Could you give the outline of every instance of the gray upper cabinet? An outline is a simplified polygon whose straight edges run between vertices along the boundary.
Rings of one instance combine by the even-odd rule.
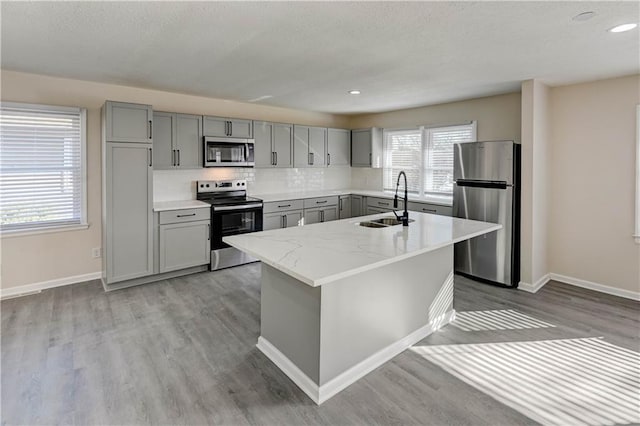
[[[255,156],[256,167],[277,167],[284,168],[293,166],[293,125],[289,124],[275,123],[257,121],[254,122]]]
[[[382,168],[382,129],[378,128],[370,128],[368,129],[360,129],[352,131],[351,142],[351,165],[354,167],[361,167]]]
[[[203,130],[204,136],[232,137],[243,138],[253,138],[253,124],[252,120],[231,118],[216,117],[210,116],[203,116]]]
[[[104,278],[108,284],[153,274],[153,218],[152,214],[153,186],[151,160],[152,150],[150,144],[130,143],[104,143],[105,155],[105,165],[103,175],[105,204],[104,243],[105,269]]]
[[[350,145],[351,138],[351,134],[350,130],[329,128],[327,131],[327,166],[350,166],[351,143]]]
[[[153,130],[152,125],[153,115],[152,106],[137,104],[107,101],[104,107],[104,137],[106,141],[111,142],[146,143],[151,143]]]
[[[325,128],[302,126],[294,125],[294,167],[324,167],[326,164],[326,151],[327,129]]]
[[[153,165],[154,169],[171,169],[175,168],[190,169],[203,168],[202,116],[164,112],[154,112],[154,121],[153,125],[154,133],[154,158]]]

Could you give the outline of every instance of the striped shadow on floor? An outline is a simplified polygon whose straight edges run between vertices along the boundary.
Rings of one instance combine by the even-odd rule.
[[[450,324],[464,331],[482,331],[505,330],[513,330],[556,327],[555,325],[545,322],[519,312],[513,309],[505,310],[462,311],[456,313],[456,320]]]
[[[640,393],[640,354],[606,342],[603,337],[533,341],[427,346],[417,346],[410,349],[459,379],[534,420],[546,425],[606,425],[640,423],[638,400]]]

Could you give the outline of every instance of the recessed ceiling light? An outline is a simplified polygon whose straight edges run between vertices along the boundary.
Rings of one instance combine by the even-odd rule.
[[[616,26],[608,30],[610,32],[614,33],[618,33],[628,31],[633,29],[637,27],[639,25],[636,23],[627,23],[629,24],[624,24]]]
[[[577,21],[585,21],[590,19],[595,16],[595,12],[591,11],[587,11],[579,14],[573,17],[572,20]]]
[[[357,95],[361,94],[361,91],[359,90],[350,90],[348,93],[352,95]]]

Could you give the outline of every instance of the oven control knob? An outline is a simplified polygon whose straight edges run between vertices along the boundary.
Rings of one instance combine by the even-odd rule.
[[[240,186],[240,183],[237,183],[237,186]]]
[[[206,184],[207,189],[210,185],[208,184]]]
[[[245,183],[243,181],[242,186],[245,186]]]

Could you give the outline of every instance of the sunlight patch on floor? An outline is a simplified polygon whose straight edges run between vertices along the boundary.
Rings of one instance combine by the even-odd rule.
[[[417,346],[410,349],[439,366],[451,374],[537,422],[550,425],[604,425],[640,423],[640,354],[606,342],[602,337],[574,339],[429,346]]]
[[[555,325],[542,321],[512,309],[506,310],[463,311],[456,312],[456,320],[450,324],[464,331],[481,331],[544,328],[555,327]]]

